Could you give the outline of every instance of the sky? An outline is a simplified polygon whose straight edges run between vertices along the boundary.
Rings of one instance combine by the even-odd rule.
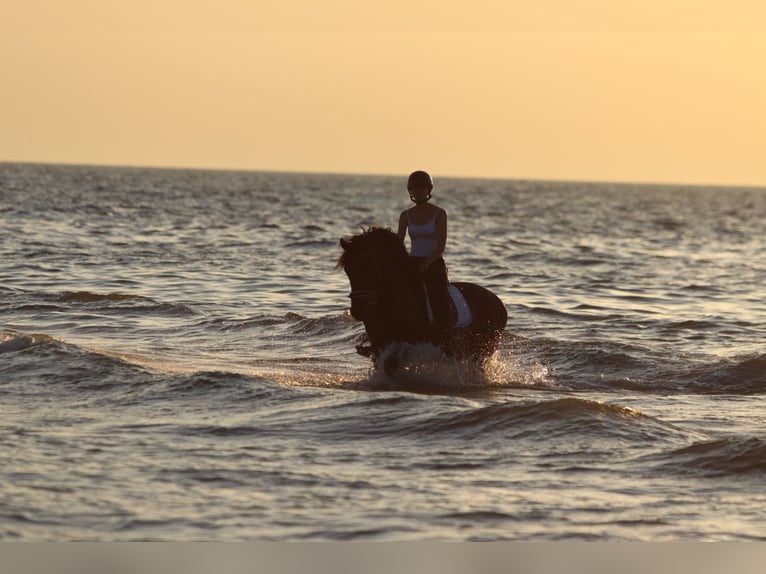
[[[4,0],[0,41],[0,161],[151,166],[397,175],[423,168],[438,176],[766,186],[766,72],[765,3],[760,0],[482,0],[275,0]]]

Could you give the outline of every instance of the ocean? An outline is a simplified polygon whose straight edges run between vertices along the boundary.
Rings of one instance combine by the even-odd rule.
[[[499,350],[483,374],[451,363],[426,346],[414,349],[415,373],[402,378],[381,373],[354,349],[364,330],[349,314],[348,278],[335,267],[341,239],[371,225],[395,227],[399,212],[410,205],[402,177],[66,166],[0,163],[0,493],[0,540],[9,541],[742,541],[766,540],[766,302],[766,189],[437,178],[433,201],[450,213],[446,260],[452,280],[477,282],[498,294],[510,315]]]

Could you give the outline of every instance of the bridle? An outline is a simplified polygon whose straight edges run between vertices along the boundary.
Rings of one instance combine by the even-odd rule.
[[[372,259],[375,265],[374,270],[375,270],[373,284],[379,287],[376,289],[354,289],[353,286],[348,296],[351,300],[353,306],[355,302],[365,305],[376,304],[378,300],[381,290],[380,286],[382,281],[382,274],[379,262],[371,253],[365,253],[354,262],[357,263],[366,259]]]
[[[363,301],[366,299],[368,303],[373,303],[377,301],[378,291],[374,290],[354,290],[352,289],[348,296],[352,301],[352,305],[355,300],[358,301]]]

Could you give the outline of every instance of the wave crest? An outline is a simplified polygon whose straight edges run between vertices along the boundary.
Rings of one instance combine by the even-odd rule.
[[[658,470],[673,474],[706,477],[736,476],[751,474],[766,474],[766,441],[759,438],[748,438],[736,437],[698,443],[659,456]]]

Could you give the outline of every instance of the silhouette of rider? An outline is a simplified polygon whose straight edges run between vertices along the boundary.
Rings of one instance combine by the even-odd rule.
[[[412,265],[419,271],[427,291],[433,314],[433,321],[442,339],[446,339],[450,324],[450,315],[448,297],[448,272],[443,258],[447,237],[447,212],[442,208],[430,202],[434,185],[431,177],[426,171],[415,171],[408,177],[407,188],[411,200],[416,204],[400,214],[398,228],[398,238],[404,242],[405,235],[409,233],[410,241],[409,259]]]

